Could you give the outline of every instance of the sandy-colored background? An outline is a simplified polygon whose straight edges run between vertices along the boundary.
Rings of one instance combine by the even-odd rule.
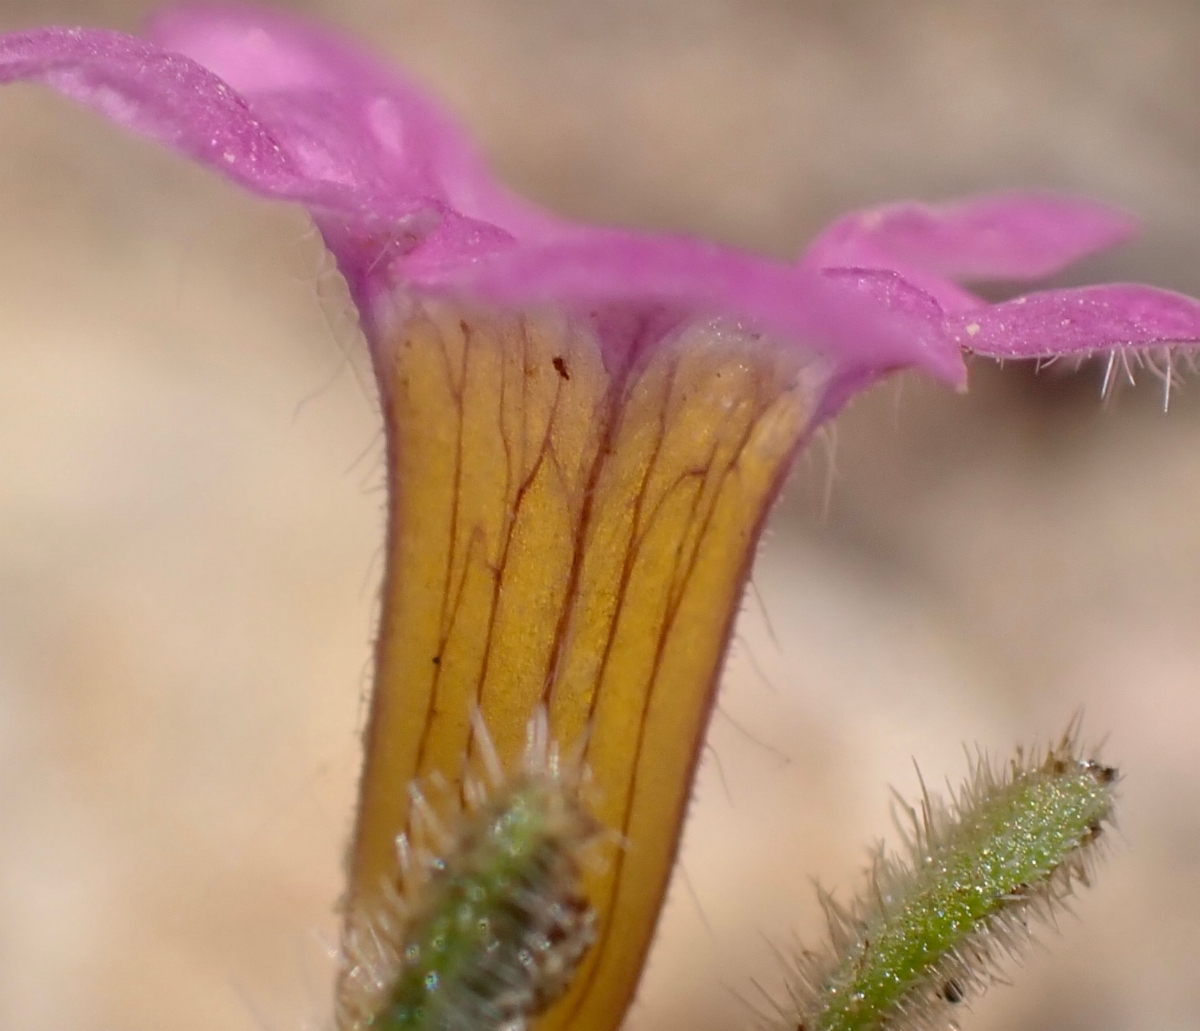
[[[319,1026],[326,1008],[327,939],[356,768],[356,737],[372,627],[381,515],[378,425],[337,281],[300,212],[261,203],[31,87],[0,92],[0,1026],[7,1031],[280,1031]],[[1200,388],[1185,384],[1165,416],[1153,381],[1102,405],[1096,369],[1072,378],[975,364],[971,397],[955,398],[913,378],[877,390],[838,421],[833,480],[825,447],[806,459],[773,523],[717,717],[678,884],[630,1027],[656,1031],[745,1029],[750,980],[779,981],[769,944],[814,937],[818,916],[808,877],[853,888],[868,842],[887,831],[887,784],[913,791],[912,756],[934,780],[963,771],[962,740],[996,749],[1057,730],[1078,705],[1127,773],[1121,841],[1099,884],[1019,979],[964,1016],[968,1028],[1031,1031],[1170,1031],[1200,1024]],[[600,220],[691,230],[784,256],[846,206],[1025,185],[1075,190],[1128,206],[1146,221],[1145,238],[1067,278],[1145,279],[1200,295],[1200,7],[1189,0],[1046,0],[987,4],[953,0],[316,0],[307,4],[407,63],[448,99],[512,183],[564,211]],[[66,20],[132,29],[149,4],[124,0],[0,0],[0,29]]]

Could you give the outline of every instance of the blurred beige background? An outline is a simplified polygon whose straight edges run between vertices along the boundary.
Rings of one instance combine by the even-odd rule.
[[[374,611],[382,501],[378,421],[340,286],[300,212],[261,203],[31,87],[0,92],[0,1027],[14,1031],[282,1031],[323,1026],[340,855],[348,828]],[[741,626],[672,899],[631,1029],[718,1031],[747,1027],[751,977],[775,992],[780,973],[770,947],[818,933],[810,875],[841,892],[856,889],[868,842],[888,832],[887,785],[914,791],[913,756],[933,781],[963,772],[962,741],[997,749],[1057,731],[1078,706],[1126,773],[1121,841],[1092,891],[1017,980],[963,1016],[967,1028],[1075,1031],[1194,1028],[1200,1021],[1200,403],[1195,379],[1174,393],[1167,416],[1153,380],[1102,404],[1097,369],[1071,377],[975,363],[966,399],[909,378],[862,399],[803,462],[774,521]],[[997,3],[873,0],[319,0],[300,5],[367,37],[445,96],[513,184],[563,211],[599,220],[694,231],[784,257],[847,206],[1027,185],[1079,191],[1129,207],[1146,221],[1143,239],[1062,279],[1142,279],[1200,294],[1200,7],[1185,0],[1049,0]],[[116,0],[0,0],[0,29],[64,20],[132,29],[150,3]]]

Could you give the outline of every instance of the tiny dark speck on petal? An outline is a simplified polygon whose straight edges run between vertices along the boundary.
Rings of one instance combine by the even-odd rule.
[[[568,381],[571,379],[564,360],[561,356],[555,356],[552,360],[553,367],[562,379]]]

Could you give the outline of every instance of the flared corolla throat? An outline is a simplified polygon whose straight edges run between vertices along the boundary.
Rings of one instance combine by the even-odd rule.
[[[530,717],[544,705],[553,736],[567,749],[579,745],[593,781],[593,815],[625,845],[586,883],[600,938],[565,998],[544,1019],[547,1026],[612,1026],[633,991],[671,870],[694,766],[703,740],[718,673],[764,516],[808,426],[813,407],[801,356],[742,331],[710,324],[682,328],[619,375],[610,371],[590,323],[552,314],[487,315],[441,303],[413,305],[377,349],[377,370],[388,435],[390,523],[376,681],[371,706],[358,823],[351,856],[350,910],[369,910],[398,875],[395,840],[409,826],[409,782],[434,776],[460,786],[473,762],[472,716],[481,715],[504,763],[520,754]]]

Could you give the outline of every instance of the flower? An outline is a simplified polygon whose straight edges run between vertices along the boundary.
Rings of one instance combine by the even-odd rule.
[[[1200,340],[1200,303],[1142,285],[1047,291],[987,305],[960,282],[1038,278],[1130,234],[1128,218],[1092,203],[1045,196],[1005,195],[947,205],[900,204],[846,216],[821,235],[796,264],[780,263],[696,240],[577,225],[515,197],[492,178],[469,143],[417,87],[323,30],[275,13],[220,5],[162,12],[141,39],[99,30],[48,28],[0,37],[0,81],[39,80],[135,132],[160,140],[258,194],[307,207],[352,289],[373,359],[387,432],[390,501],[384,602],[346,909],[350,945],[399,874],[395,839],[408,823],[410,782],[433,775],[459,786],[477,757],[470,726],[480,712],[504,761],[519,755],[530,716],[544,706],[558,741],[582,751],[595,780],[595,814],[625,841],[589,883],[600,939],[566,998],[543,1018],[544,1026],[606,1031],[618,1025],[636,985],[674,860],[682,820],[730,629],[766,512],[801,445],[853,394],[894,369],[917,368],[962,387],[964,350],[1000,358],[1130,353]]]

